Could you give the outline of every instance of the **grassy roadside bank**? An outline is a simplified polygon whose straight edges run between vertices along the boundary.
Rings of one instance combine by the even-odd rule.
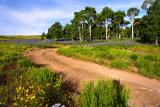
[[[29,60],[26,59],[23,55],[23,53],[27,50],[33,49],[32,48],[32,47],[28,48],[27,46],[23,45],[10,44],[0,43],[1,50],[0,51],[0,102],[0,106],[16,106],[14,107],[24,106],[28,107],[30,106],[43,107],[47,106],[46,107],[54,105],[55,103],[59,103],[64,104],[67,106],[72,105],[74,104],[71,97],[73,93],[70,92],[70,90],[64,90],[64,83],[60,75],[54,73],[43,67],[35,65]]]
[[[112,46],[97,46],[93,47],[87,46],[68,46],[59,48],[58,52],[61,54],[71,57],[93,62],[114,68],[120,69],[133,72],[138,73],[142,75],[147,77],[152,78],[160,79],[160,47],[153,46],[149,45],[135,45],[131,46],[119,45],[116,45]]]
[[[128,98],[128,93],[123,86],[119,84],[119,85],[113,81],[99,81],[95,86],[88,83],[84,85],[84,89],[82,92],[78,92],[76,88],[74,86],[75,84],[70,81],[63,81],[63,79],[61,75],[53,73],[44,67],[35,65],[29,60],[27,59],[23,56],[25,51],[31,50],[33,48],[37,47],[37,46],[31,46],[16,44],[0,43],[0,49],[1,47],[0,54],[0,106],[6,107],[7,106],[17,107],[21,106],[28,107],[34,106],[32,107],[49,107],[57,103],[60,103],[68,107],[95,107],[100,104],[104,104],[109,106],[113,106],[115,105],[120,106],[120,105],[124,107],[128,106],[127,102]],[[38,46],[38,47],[43,48],[48,48],[48,46]],[[88,89],[89,91],[91,87],[92,89],[92,93],[88,93]],[[102,94],[105,96],[98,96],[96,95],[101,95]],[[121,99],[115,99],[117,98],[123,98]],[[93,102],[90,102],[91,99]],[[65,46],[61,46],[59,47],[63,47]],[[96,103],[92,103],[94,102],[98,102]]]

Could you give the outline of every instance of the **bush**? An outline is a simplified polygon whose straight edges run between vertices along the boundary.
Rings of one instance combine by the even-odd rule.
[[[84,107],[127,107],[128,105],[128,91],[124,88],[123,87],[118,81],[112,81],[100,80],[96,83],[95,87],[93,82],[86,83],[84,86],[84,88],[81,94],[81,106]]]

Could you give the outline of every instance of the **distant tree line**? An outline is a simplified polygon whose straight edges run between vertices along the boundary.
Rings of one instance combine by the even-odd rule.
[[[142,9],[145,9],[147,14],[141,18],[134,18],[139,15],[140,10],[136,8],[130,8],[126,13],[123,11],[119,11],[121,10],[114,12],[111,8],[107,7],[104,7],[100,13],[97,13],[95,8],[91,7],[87,7],[83,10],[74,13],[74,17],[71,21],[71,24],[67,24],[63,27],[60,22],[56,22],[48,29],[48,33],[46,34],[43,33],[42,36],[44,38],[58,40],[78,40],[82,42],[83,41],[103,40],[107,40],[111,38],[118,38],[120,39],[125,37],[133,39],[135,38],[139,38],[142,42],[149,43],[156,43],[157,46],[160,41],[160,0],[145,0],[142,6]],[[129,17],[129,21],[125,20],[125,17]]]

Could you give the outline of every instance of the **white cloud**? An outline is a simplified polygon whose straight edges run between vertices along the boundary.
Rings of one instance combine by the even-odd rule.
[[[16,34],[33,34],[38,33],[39,35],[42,31],[46,31],[49,26],[55,22],[53,21],[61,21],[63,25],[64,24],[68,22],[69,24],[69,20],[73,17],[73,13],[76,11],[78,11],[85,8],[87,6],[93,6],[100,12],[103,7],[108,6],[112,8],[114,10],[122,9],[126,9],[132,7],[140,7],[141,3],[142,5],[143,0],[139,0],[131,1],[127,4],[122,3],[118,4],[110,4],[100,3],[101,1],[97,4],[95,3],[89,3],[94,1],[89,1],[85,2],[81,0],[50,0],[48,1],[53,1],[54,4],[56,4],[56,6],[51,7],[32,7],[29,9],[13,9],[13,7],[11,8],[0,5],[0,16],[5,16],[0,18],[0,21],[2,21],[2,23],[0,23],[0,28],[3,28],[4,32],[10,33],[14,33],[14,30]],[[4,26],[5,21],[7,21],[6,23],[14,22],[14,24],[17,23],[17,25],[13,25],[9,26],[8,27]],[[0,34],[2,31],[1,29]]]
[[[18,20],[24,22],[22,23],[30,24],[34,24],[38,22],[39,23],[41,21],[47,21],[51,19],[62,19],[69,18],[73,16],[72,12],[70,12],[63,10],[55,9],[51,8],[53,9],[35,9],[24,11],[9,10],[8,12],[8,16],[9,15],[14,18]]]
[[[5,7],[0,7],[0,16],[5,16],[4,18],[2,17],[0,19],[0,26],[1,30],[0,33],[3,34],[7,34],[7,32],[13,34],[41,34],[41,32],[46,31],[50,25],[54,23],[56,21],[63,20],[67,20],[72,18],[73,16],[73,12],[70,10],[64,9],[64,10],[57,8],[45,8],[47,9],[39,8],[34,8],[27,10],[17,10]],[[2,21],[7,21],[8,25],[9,26],[4,26],[4,22]],[[15,25],[8,24],[13,22],[12,21],[16,22],[17,24]]]

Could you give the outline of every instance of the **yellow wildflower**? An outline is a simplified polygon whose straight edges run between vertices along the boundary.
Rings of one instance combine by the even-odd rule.
[[[16,106],[19,104],[15,103],[12,105]]]
[[[31,100],[35,99],[35,95],[31,97]]]
[[[25,101],[28,102],[28,100]]]
[[[26,89],[26,93],[30,92],[28,91],[30,90]]]
[[[21,97],[20,101],[23,101],[23,97]]]

